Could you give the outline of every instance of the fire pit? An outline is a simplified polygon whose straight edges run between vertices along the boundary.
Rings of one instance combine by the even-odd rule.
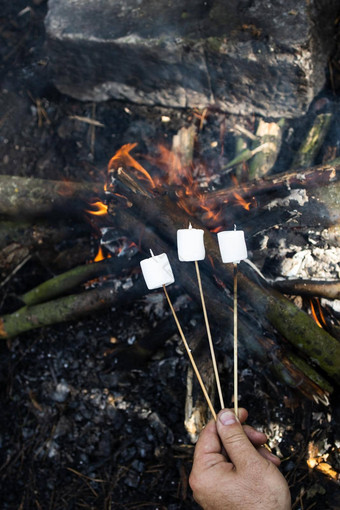
[[[140,272],[140,259],[166,252],[177,279],[168,291],[216,410],[219,406],[194,264],[179,262],[176,250],[176,230],[192,227],[203,230],[207,255],[199,264],[225,404],[233,406],[233,267],[221,262],[217,241],[217,231],[239,229],[245,232],[249,257],[238,266],[239,405],[249,409],[251,423],[268,433],[270,447],[282,458],[282,470],[292,490],[293,508],[338,508],[339,502],[336,490],[339,468],[337,428],[340,415],[337,404],[339,333],[339,138],[336,52],[330,61],[329,81],[304,114],[285,118],[230,113],[216,105],[181,109],[113,100],[96,102],[71,98],[54,88],[43,32],[48,3],[34,1],[31,6],[17,0],[6,7],[1,21],[2,47],[1,143],[0,208],[2,223],[0,242],[1,289],[1,368],[0,489],[4,510],[16,508],[125,508],[196,509],[188,485],[194,442],[210,413],[192,372],[162,289],[149,292]],[[247,36],[256,28],[243,28]]]

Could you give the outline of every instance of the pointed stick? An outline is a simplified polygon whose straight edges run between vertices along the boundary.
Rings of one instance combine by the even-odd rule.
[[[234,411],[236,416],[238,416],[238,340],[237,321],[238,321],[237,310],[237,263],[233,263],[234,269],[233,275],[234,279]]]
[[[163,289],[174,318],[179,331],[180,335],[185,347],[193,368],[209,407],[212,415],[215,421],[218,420],[214,409],[205,386],[201,377],[199,371],[192,355],[188,344],[183,332],[169,296],[167,291],[165,285],[163,285]]]
[[[216,359],[215,355],[213,342],[212,340],[209,322],[206,309],[205,302],[202,285],[198,261],[195,261],[195,265],[196,269],[197,277],[202,305],[205,322],[208,338],[211,355],[215,376],[219,397],[220,401],[221,409],[224,409],[224,403],[221,386]]]

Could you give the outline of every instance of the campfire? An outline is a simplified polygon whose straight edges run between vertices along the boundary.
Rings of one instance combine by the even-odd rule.
[[[21,95],[29,105],[23,133],[19,136],[10,113],[0,126],[12,149],[10,162],[5,159],[0,178],[0,213],[3,221],[0,242],[1,287],[3,291],[0,330],[2,342],[1,380],[4,398],[0,479],[6,508],[68,508],[72,504],[89,508],[196,508],[187,485],[194,444],[205,423],[223,407],[248,407],[255,426],[265,427],[269,447],[281,458],[283,472],[291,486],[294,509],[320,507],[327,498],[327,508],[336,508],[335,486],[339,477],[336,429],[338,423],[336,398],[339,382],[339,306],[340,294],[338,106],[335,85],[313,101],[307,113],[291,119],[292,104],[287,119],[272,116],[226,111],[216,105],[185,108],[136,104],[124,101],[88,102],[33,90]],[[8,103],[19,109],[17,94],[8,87]],[[248,24],[243,33],[255,32]]]

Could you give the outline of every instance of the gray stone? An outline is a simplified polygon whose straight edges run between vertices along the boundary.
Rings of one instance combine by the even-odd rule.
[[[333,46],[334,21],[339,7],[338,0],[197,0],[49,0],[49,10],[46,18],[47,48],[55,83],[61,92],[82,100],[101,101],[112,98],[126,100],[142,104],[172,107],[203,107],[214,105],[223,110],[238,114],[254,113],[275,117],[293,117],[305,112],[311,101],[324,85],[327,61]]]

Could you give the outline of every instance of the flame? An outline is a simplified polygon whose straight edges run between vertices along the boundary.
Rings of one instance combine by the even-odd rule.
[[[317,325],[321,328],[322,328],[322,325],[319,320],[316,313],[314,305],[312,300],[310,300],[310,304],[312,316]]]
[[[160,154],[157,160],[157,164],[167,175],[167,183],[171,185],[178,185],[180,186],[185,185],[184,190],[186,195],[191,195],[189,187],[193,184],[193,180],[192,173],[189,167],[182,165],[181,159],[180,155],[172,151],[161,145],[159,145],[158,148]]]
[[[116,169],[120,166],[128,166],[134,168],[141,173],[146,180],[148,180],[152,187],[152,188],[156,187],[154,181],[150,175],[145,168],[136,161],[130,154],[131,150],[136,147],[137,143],[129,143],[122,146],[110,160],[108,166],[108,172]]]
[[[194,166],[189,156],[181,153],[181,147],[170,150],[163,145],[159,144],[157,148],[158,156],[146,155],[143,156],[154,169],[152,178],[146,169],[131,156],[130,151],[136,147],[137,143],[129,143],[122,146],[110,160],[108,166],[108,171],[111,172],[119,168],[119,166],[128,166],[136,169],[141,177],[148,180],[153,188],[158,187],[167,188],[165,187],[170,186],[177,196],[177,205],[183,209],[189,216],[200,215],[203,221],[211,232],[217,233],[225,228],[225,222],[222,217],[224,210],[225,203],[209,203],[205,194],[200,186],[200,177],[204,177],[204,183],[207,184],[209,177],[209,171],[202,163]],[[245,210],[249,211],[253,204],[253,201],[246,201],[241,195],[235,191],[234,196],[236,200]],[[239,185],[235,176],[234,181],[237,186]],[[189,199],[194,196],[194,200]]]
[[[251,206],[251,202],[246,202],[242,196],[238,193],[237,192],[233,192],[233,194],[236,199],[238,204],[242,206],[245,210],[249,211]]]
[[[94,262],[98,262],[105,259],[101,246],[100,245],[97,253],[97,254],[94,259]]]
[[[93,211],[91,210],[86,210],[86,212],[92,215],[101,216],[106,215],[108,210],[108,206],[102,202],[100,201],[98,201],[91,204],[90,205],[91,207],[95,207],[98,209]]]
[[[319,315],[321,320],[324,325],[324,326],[328,326],[327,325],[323,312],[320,301],[318,298],[315,298],[318,306]]]

